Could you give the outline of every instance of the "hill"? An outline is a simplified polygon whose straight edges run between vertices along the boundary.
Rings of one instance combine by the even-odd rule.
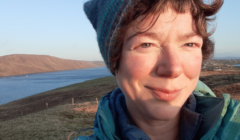
[[[63,59],[51,56],[43,55],[29,55],[19,54],[16,54],[12,55],[8,55],[0,57],[0,77],[6,76],[19,75],[34,73],[52,72],[55,71],[71,70],[78,69],[90,68],[99,67],[103,67],[105,66],[104,62],[98,61],[91,62],[87,61],[83,61],[71,60]]]
[[[228,56],[230,57],[213,57],[213,59],[227,60],[238,59],[240,59],[240,57],[232,57]]]

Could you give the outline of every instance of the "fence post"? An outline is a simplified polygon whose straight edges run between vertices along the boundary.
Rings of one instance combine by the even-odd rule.
[[[46,108],[48,108],[48,103],[46,103]]]
[[[74,98],[72,98],[72,105],[74,105]]]
[[[96,100],[97,104],[99,104],[98,101],[97,97]]]

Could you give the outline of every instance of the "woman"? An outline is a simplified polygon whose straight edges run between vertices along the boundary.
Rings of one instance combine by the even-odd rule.
[[[76,140],[91,139],[117,140],[121,139],[168,140],[184,140],[201,139],[205,140],[216,139],[240,139],[240,106],[239,101],[230,98],[228,94],[223,95],[224,98],[216,98],[210,89],[199,80],[202,60],[207,59],[213,54],[214,43],[209,38],[213,31],[207,32],[207,23],[213,19],[212,16],[219,10],[223,3],[223,0],[217,0],[208,5],[201,0],[92,0],[85,3],[84,8],[86,14],[97,33],[97,38],[100,50],[105,62],[109,69],[116,78],[119,87],[106,95],[101,100],[96,115],[94,126],[94,134],[88,137],[79,136]]]

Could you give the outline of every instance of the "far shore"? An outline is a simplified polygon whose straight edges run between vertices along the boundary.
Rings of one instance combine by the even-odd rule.
[[[25,75],[35,73],[41,73],[59,71],[71,70],[80,69],[90,68],[101,67],[105,66],[105,63],[102,61],[87,61],[73,60],[58,58],[53,56],[45,55],[22,54],[21,54],[14,54],[10,55],[0,56],[0,77],[7,76],[21,75]]]
[[[17,76],[24,76],[28,75],[28,76],[32,74],[36,74],[49,73],[57,72],[64,71],[70,71],[75,70],[88,69],[93,69],[91,68],[80,68],[82,69],[77,69],[65,70],[53,71],[43,72],[31,73],[16,75],[2,76],[0,76],[0,80],[2,78],[12,77]],[[98,67],[93,67],[95,68],[106,67],[104,66],[100,66]]]

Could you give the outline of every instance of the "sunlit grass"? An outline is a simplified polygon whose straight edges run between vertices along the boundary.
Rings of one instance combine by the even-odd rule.
[[[96,102],[88,102],[74,105],[69,104],[57,106],[46,110],[24,116],[11,120],[0,122],[0,134],[1,138],[0,139],[9,140],[17,139],[22,140],[33,140],[31,139],[38,140],[66,140],[71,132],[82,129],[87,128],[93,127],[95,113],[96,113],[97,106]],[[77,136],[82,135],[89,135],[93,133],[92,129],[81,133],[76,133],[71,136],[71,140],[72,139]]]

